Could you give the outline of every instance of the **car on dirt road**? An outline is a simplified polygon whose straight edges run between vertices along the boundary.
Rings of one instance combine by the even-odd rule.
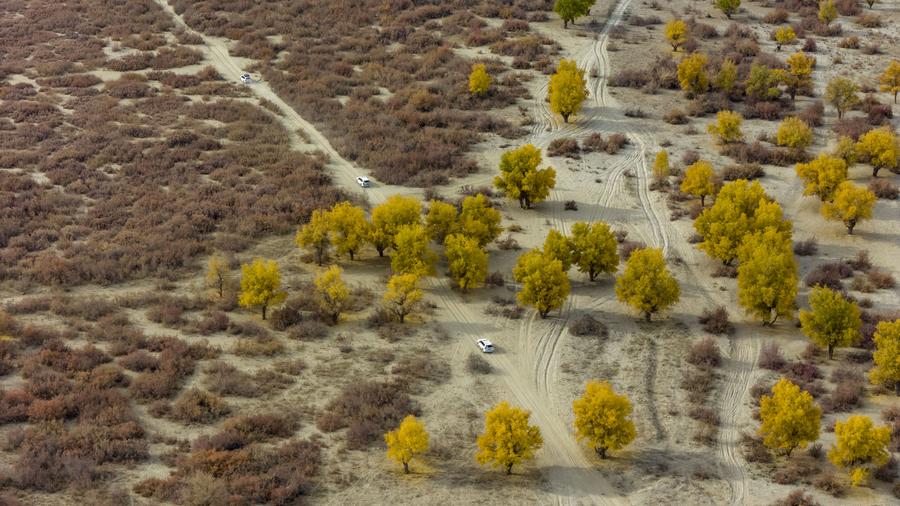
[[[248,73],[243,73],[240,77],[241,82],[245,84],[249,84],[252,83],[252,78],[250,74]]]
[[[495,349],[493,345],[490,340],[484,339],[477,339],[476,343],[483,353],[493,353]]]
[[[365,176],[360,176],[356,178],[356,180],[360,187],[366,188],[370,187],[371,184],[369,179]]]

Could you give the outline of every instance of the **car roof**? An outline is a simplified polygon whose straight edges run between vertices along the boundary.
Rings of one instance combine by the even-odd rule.
[[[367,180],[369,179],[365,176],[360,176],[356,179]]]

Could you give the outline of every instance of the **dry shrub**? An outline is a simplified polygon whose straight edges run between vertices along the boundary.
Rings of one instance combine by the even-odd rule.
[[[630,69],[624,69],[619,71],[610,77],[608,82],[609,86],[616,87],[642,88],[652,81],[653,77],[652,72],[648,70]]]
[[[584,314],[569,325],[569,333],[576,336],[591,336],[604,338],[608,336],[608,329],[605,324],[597,320],[589,314]]]
[[[714,338],[708,336],[691,345],[690,349],[687,356],[687,362],[695,366],[702,368],[708,368],[717,367],[721,364],[722,356]]]
[[[821,264],[808,273],[804,280],[807,287],[823,286],[835,290],[843,290],[842,280],[853,276],[853,269],[844,263],[840,262],[833,262],[831,263]]]
[[[419,408],[399,384],[393,383],[384,383],[368,381],[349,383],[340,395],[329,403],[317,419],[317,426],[322,430],[328,432],[347,427],[347,446],[351,449],[362,449],[381,438],[384,432],[397,426],[402,419],[408,414],[419,415]]]
[[[646,248],[646,244],[640,241],[625,240],[621,243],[619,248],[620,256],[623,261],[627,261],[635,250]]]
[[[505,285],[505,281],[503,273],[500,270],[489,273],[485,281],[485,285],[491,287],[501,287]],[[509,226],[506,230],[513,232],[513,226]]]
[[[878,480],[889,483],[893,483],[898,476],[898,463],[896,458],[892,455],[886,463],[876,469],[873,475]]]
[[[741,446],[744,457],[748,462],[755,463],[768,463],[772,462],[772,457],[768,449],[763,443],[761,438],[745,433],[741,433]]]
[[[815,255],[818,251],[818,244],[816,238],[812,237],[795,243],[793,249],[794,253],[799,256],[810,256]]]
[[[835,3],[838,13],[843,16],[855,16],[861,14],[861,8],[858,0],[837,0]]]
[[[302,321],[302,316],[300,312],[297,308],[286,305],[284,307],[278,308],[272,311],[269,320],[269,324],[274,330],[283,331]]]
[[[772,506],[820,506],[813,496],[801,489],[795,489],[786,496],[773,503]]]
[[[760,352],[758,362],[759,367],[775,371],[781,371],[787,364],[780,347],[776,342],[770,342],[762,345]]]
[[[303,340],[320,339],[326,337],[329,332],[329,327],[323,323],[317,320],[304,320],[291,327],[288,334],[291,339]]]
[[[467,357],[466,364],[467,371],[473,374],[488,374],[492,372],[493,368],[489,362],[478,353],[474,352],[470,352],[469,356]]]
[[[893,289],[896,285],[896,281],[892,274],[888,271],[876,268],[872,268],[866,273],[868,280],[875,288],[882,289]]]
[[[232,351],[235,355],[249,357],[272,356],[276,355],[284,351],[284,344],[278,339],[270,335],[262,335],[253,337],[240,339],[233,345]]]
[[[679,387],[688,392],[688,398],[691,403],[696,404],[702,404],[714,388],[715,374],[712,374],[709,370],[689,368],[685,372]]]
[[[848,137],[858,142],[860,136],[872,129],[872,125],[868,124],[866,119],[857,117],[851,118],[845,117],[835,122],[832,128],[837,137]]]
[[[580,150],[577,140],[575,138],[567,137],[554,139],[548,146],[547,149],[547,156],[564,156],[569,158],[578,159]]]
[[[204,316],[201,320],[197,321],[195,327],[196,332],[202,335],[209,335],[218,332],[226,331],[230,326],[230,321],[227,315],[221,311],[212,311]]]
[[[118,359],[118,363],[124,368],[135,372],[153,371],[159,369],[160,363],[159,359],[144,350],[136,350]]]
[[[721,423],[719,417],[716,411],[712,408],[705,406],[695,406],[689,411],[688,416],[693,419],[712,426],[717,426]]]
[[[753,163],[748,164],[730,165],[724,168],[721,173],[722,179],[726,181],[732,181],[740,179],[751,180],[760,178],[765,176],[765,171],[759,164]]]
[[[872,14],[866,13],[856,18],[855,22],[859,25],[865,28],[880,28],[883,24],[880,16]]]
[[[398,360],[391,370],[392,374],[398,377],[397,382],[408,385],[423,381],[428,381],[435,384],[440,384],[449,380],[451,373],[449,365],[445,362],[437,360],[428,352],[424,350],[420,350],[414,356],[405,356]]]
[[[817,488],[835,497],[841,497],[845,495],[848,487],[845,481],[830,473],[825,473],[815,478],[812,484]]]
[[[767,13],[763,20],[765,23],[772,24],[782,24],[786,22],[789,16],[788,11],[782,7],[778,7],[773,10]]]
[[[705,331],[714,334],[729,334],[734,331],[734,326],[729,322],[729,318],[727,310],[723,305],[712,309],[708,308],[704,309],[698,320],[703,327]]]
[[[667,123],[677,125],[687,124],[689,120],[685,112],[678,108],[669,109],[664,115],[663,120]]]
[[[230,410],[226,403],[219,397],[211,393],[194,388],[184,393],[173,403],[171,411],[171,417],[176,420],[184,422],[208,424],[226,415]]]
[[[861,405],[865,392],[865,387],[863,382],[855,380],[844,380],[839,382],[832,392],[822,401],[823,410],[827,412],[848,412]]]
[[[859,37],[855,36],[851,36],[842,39],[838,42],[837,46],[840,48],[849,49],[860,49],[860,44]]]

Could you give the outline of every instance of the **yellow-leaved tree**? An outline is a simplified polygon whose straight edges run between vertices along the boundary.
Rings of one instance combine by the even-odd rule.
[[[703,240],[698,247],[712,257],[720,260],[728,266],[738,256],[738,250],[745,237],[768,228],[773,227],[789,234],[791,229],[790,222],[783,220],[781,206],[767,196],[758,181],[737,180],[725,184],[719,191],[712,206],[702,211],[694,223],[694,227]]]
[[[570,116],[579,112],[583,102],[588,96],[587,84],[584,75],[584,70],[578,68],[575,61],[562,59],[559,64],[556,73],[551,77],[548,89],[548,94],[551,110],[561,115],[567,124]]]
[[[738,74],[737,67],[733,60],[729,59],[723,60],[715,77],[714,82],[715,88],[729,95],[733,90],[738,78]]]
[[[434,274],[437,256],[431,248],[428,234],[425,228],[421,224],[400,225],[394,238],[394,251],[391,257],[391,267],[394,274],[414,274],[419,277]]]
[[[560,261],[564,272],[568,272],[572,263],[573,247],[569,238],[555,229],[548,230],[542,250],[545,256]]]
[[[835,77],[828,82],[825,92],[824,97],[827,102],[834,106],[840,120],[845,111],[859,103],[859,99],[858,94],[859,88],[855,83],[848,79],[843,77]]]
[[[507,474],[511,474],[513,466],[534,458],[534,453],[542,447],[543,441],[539,427],[529,424],[530,412],[510,406],[506,401],[497,404],[485,414],[485,432],[477,438],[477,445],[479,449],[476,455],[476,461],[481,464],[490,464],[495,467],[504,469]]]
[[[424,294],[418,286],[419,277],[414,274],[392,275],[387,284],[387,289],[382,298],[383,307],[397,318],[402,324],[405,320],[405,317],[412,313]]]
[[[597,452],[601,459],[607,458],[607,452],[611,450],[618,450],[628,445],[636,436],[635,426],[630,417],[633,409],[627,396],[616,394],[611,385],[604,381],[589,381],[582,397],[573,401],[574,422],[577,439],[586,441],[589,446]]]
[[[661,150],[656,155],[653,167],[653,172],[656,182],[660,184],[666,181],[670,174],[670,167],[668,159],[668,154],[665,150]]]
[[[845,422],[836,421],[834,430],[836,442],[828,453],[828,459],[835,465],[849,470],[851,479],[854,486],[864,485],[867,481],[871,468],[876,468],[885,464],[891,458],[887,448],[891,435],[891,429],[887,426],[875,427],[872,421],[869,417],[861,415],[852,415]]]
[[[716,7],[724,13],[728,19],[731,19],[732,15],[737,12],[740,6],[741,2],[740,0],[715,0]]]
[[[857,159],[856,148],[856,143],[850,136],[839,136],[838,141],[832,152],[832,155],[843,160],[849,167],[856,163]]]
[[[541,318],[545,318],[551,310],[561,307],[568,296],[570,289],[570,283],[560,261],[549,256],[538,250],[532,250],[520,256],[513,270],[513,274],[515,281],[522,284],[522,288],[516,296],[520,304],[532,306],[537,310]]]
[[[368,241],[371,234],[370,225],[366,218],[365,212],[362,208],[353,205],[349,202],[344,201],[334,205],[329,214],[332,244],[335,248],[338,255],[348,255],[352,261],[358,252]]]
[[[880,88],[881,91],[891,93],[893,94],[894,103],[897,104],[897,96],[900,91],[900,61],[896,60],[892,60],[881,76],[879,76]]]
[[[771,388],[772,396],[762,396],[760,400],[760,409],[759,413],[761,422],[758,434],[764,438],[763,443],[771,449],[785,452],[789,457],[794,449],[805,446],[819,437],[821,416],[822,409],[815,403],[811,394],[785,378],[783,378]]]
[[[847,180],[838,185],[832,201],[824,203],[822,207],[822,213],[826,218],[838,221],[842,221],[848,230],[848,234],[852,234],[855,227],[860,221],[871,218],[874,205],[877,199],[873,193],[864,187],[855,185]]]
[[[850,346],[859,340],[861,323],[860,313],[856,304],[844,298],[843,294],[824,286],[816,286],[810,291],[809,300],[811,311],[800,310],[800,320],[802,332],[817,345],[826,348],[829,361],[833,358],[834,348]]]
[[[804,121],[796,117],[789,117],[780,122],[776,135],[776,141],[779,146],[784,146],[801,152],[811,145],[813,140],[813,131]]]
[[[787,45],[792,43],[796,40],[796,35],[793,29],[790,25],[786,25],[788,26],[783,26],[776,29],[774,35],[774,39],[776,42],[776,50],[780,51],[783,45]]]
[[[429,446],[429,435],[423,423],[412,415],[407,415],[402,421],[397,429],[387,432],[384,436],[387,447],[387,457],[403,465],[404,473],[409,473],[409,465],[413,458],[426,452]]]
[[[838,15],[834,0],[819,0],[819,6],[818,17],[820,21],[828,25],[836,19]]]
[[[879,322],[873,337],[876,349],[873,354],[873,359],[875,366],[870,372],[870,378],[872,383],[884,386],[886,388],[893,388],[896,395],[900,396],[900,318],[892,322],[886,321]]]
[[[747,96],[758,101],[772,101],[778,99],[782,93],[780,86],[784,78],[784,72],[779,69],[773,69],[763,64],[755,63],[751,65],[750,73],[744,84],[744,89]]]
[[[405,225],[417,225],[421,223],[421,204],[416,198],[393,195],[384,202],[373,209],[371,215],[372,225],[369,239],[381,257],[388,248],[393,248],[395,237],[400,228]]]
[[[807,163],[798,163],[796,167],[797,175],[806,183],[803,194],[818,196],[822,202],[828,202],[833,200],[835,192],[840,184],[846,181],[848,173],[847,164],[843,159],[835,157],[822,153],[815,159]]]
[[[463,291],[481,286],[486,278],[488,267],[488,256],[476,238],[468,235],[458,234],[452,234],[446,237],[445,246],[445,252],[449,266],[450,276]]]
[[[465,197],[462,202],[456,230],[477,240],[479,246],[483,247],[492,242],[499,236],[502,230],[500,225],[501,219],[500,212],[492,207],[490,202],[484,194],[478,193],[477,195]]]
[[[626,263],[625,272],[616,279],[615,291],[618,300],[631,306],[642,313],[646,321],[650,321],[652,315],[669,307],[677,302],[680,296],[680,288],[677,281],[668,270],[661,249],[655,248],[644,248],[633,251]]]
[[[675,52],[689,41],[689,34],[687,24],[682,19],[674,19],[665,24],[665,36]]]
[[[265,260],[258,258],[249,263],[241,266],[242,275],[240,283],[241,291],[238,302],[243,307],[261,307],[262,319],[266,320],[267,308],[283,301],[288,294],[281,289],[280,275],[277,263],[273,260]]]
[[[725,110],[717,112],[716,122],[708,125],[708,132],[716,138],[719,143],[726,144],[740,142],[743,138],[743,134],[741,130],[742,116],[734,111]]]
[[[521,208],[528,209],[535,203],[543,201],[549,195],[549,191],[555,186],[555,178],[556,174],[554,168],[537,169],[542,160],[540,149],[530,144],[526,144],[520,148],[504,152],[499,163],[500,175],[494,178],[494,186],[504,192],[507,197],[518,200]]]
[[[574,24],[574,20],[578,17],[588,15],[596,0],[555,0],[553,8],[554,12],[557,13],[564,22],[564,29],[567,28],[568,23],[571,22]]]
[[[469,77],[469,89],[471,95],[478,96],[483,96],[488,93],[492,80],[491,76],[487,72],[485,64],[481,63],[477,64],[473,64]]]
[[[898,164],[898,153],[900,153],[900,149],[896,135],[887,128],[880,128],[871,130],[862,135],[856,146],[855,152],[863,158],[868,161],[873,168],[872,176],[876,178],[880,169],[895,169]]]
[[[792,248],[790,233],[771,227],[747,236],[737,251],[740,262],[738,269],[738,292],[739,302],[747,313],[761,319],[764,325],[772,325],[780,317],[790,318],[794,312],[798,281],[797,264]]]
[[[578,222],[572,225],[570,242],[572,250],[572,262],[580,272],[588,274],[590,280],[594,281],[597,275],[603,273],[608,274],[616,272],[620,260],[617,250],[617,241],[608,224],[599,221],[591,224],[583,222]]]
[[[681,87],[687,94],[689,98],[705,92],[709,84],[709,79],[707,74],[706,67],[708,60],[706,55],[702,53],[692,53],[691,55],[684,57],[677,67],[677,78]]]
[[[425,220],[427,233],[432,240],[439,243],[443,243],[446,237],[455,232],[457,225],[458,211],[455,205],[436,200],[431,200]]]
[[[705,207],[705,198],[714,194],[715,190],[714,174],[712,165],[708,161],[700,160],[691,165],[686,168],[680,189],[684,193],[700,198],[701,202],[701,207]]]
[[[811,78],[812,70],[816,62],[815,58],[802,52],[798,52],[789,56],[786,60],[789,70],[781,72],[782,80],[792,100],[796,98],[797,93],[801,91],[808,92],[811,90],[812,82]]]
[[[333,324],[338,323],[341,314],[347,305],[349,297],[349,292],[342,278],[342,269],[336,265],[332,265],[327,269],[318,274],[314,280],[319,307],[322,313],[330,318]]]
[[[330,214],[327,210],[317,209],[312,212],[309,222],[300,228],[295,237],[295,241],[299,248],[303,248],[312,253],[317,264],[321,266],[328,256],[328,249],[331,244],[330,233],[331,229]]]
[[[230,271],[228,265],[228,261],[222,253],[216,252],[210,258],[208,262],[206,277],[207,286],[215,290],[219,298],[223,298],[225,286],[229,283]]]

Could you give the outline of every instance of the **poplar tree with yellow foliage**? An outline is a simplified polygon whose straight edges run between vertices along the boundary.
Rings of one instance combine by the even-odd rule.
[[[888,321],[879,322],[873,337],[875,348],[873,359],[875,366],[870,372],[870,380],[875,384],[894,389],[895,395],[900,396],[900,318],[892,322]]]
[[[341,276],[343,270],[336,265],[329,266],[329,268],[318,274],[314,280],[319,307],[323,314],[329,317],[333,324],[337,324],[341,314],[346,307],[349,297],[349,291]]]
[[[806,183],[803,194],[817,196],[823,202],[828,202],[833,200],[835,192],[840,184],[846,181],[848,173],[847,164],[843,159],[830,156],[822,152],[816,159],[806,163],[798,163],[796,167],[797,175]]]
[[[468,196],[463,199],[455,230],[475,239],[482,248],[492,242],[499,236],[502,230],[500,212],[492,207],[490,202],[484,194],[479,194],[472,196]]]
[[[533,306],[538,312],[541,318],[545,318],[551,310],[556,309],[562,306],[569,294],[570,284],[561,262],[538,250],[532,250],[520,256],[513,270],[513,274],[515,281],[522,284],[522,288],[517,295],[517,299],[522,305]]]
[[[611,385],[604,381],[589,381],[582,397],[573,401],[574,422],[577,438],[584,441],[603,459],[607,459],[607,452],[611,450],[618,450],[626,446],[635,439],[636,435],[635,425],[630,418],[632,411],[632,406],[627,396],[616,394]]]
[[[887,128],[880,128],[871,130],[862,135],[856,145],[856,153],[868,160],[869,164],[873,167],[872,177],[878,177],[878,172],[882,169],[887,169],[891,170],[896,168],[898,164],[898,156],[900,156],[900,147],[896,135]]]
[[[588,96],[587,84],[584,75],[584,70],[578,68],[575,61],[562,59],[559,64],[556,73],[551,77],[548,89],[548,95],[552,111],[561,115],[567,124],[570,116],[579,112],[584,101]]]
[[[450,276],[464,292],[471,288],[476,288],[482,285],[487,276],[488,264],[488,256],[475,237],[461,234],[452,234],[445,239],[445,254],[448,260]]]
[[[258,258],[249,263],[241,266],[242,275],[240,284],[241,292],[238,302],[243,307],[261,307],[262,319],[266,320],[267,308],[281,302],[287,297],[287,293],[281,289],[281,280],[277,263],[273,260],[265,260]]]
[[[847,180],[838,185],[831,202],[825,202],[822,207],[822,214],[826,218],[843,222],[848,231],[852,235],[854,228],[860,221],[871,218],[874,205],[877,199],[873,193],[864,187],[855,185]]]
[[[518,149],[507,151],[502,154],[499,168],[501,174],[494,179],[494,186],[504,192],[507,197],[518,200],[521,208],[530,209],[533,204],[544,200],[555,185],[556,172],[553,168],[537,169],[542,160],[541,150],[530,144],[526,144]]]
[[[404,322],[406,317],[413,311],[423,296],[422,290],[418,287],[419,277],[414,274],[395,274],[388,280],[387,289],[383,296],[382,301],[383,307],[397,318],[401,324]]]
[[[812,144],[813,138],[813,133],[811,128],[802,120],[796,117],[787,117],[779,125],[776,135],[776,141],[779,146],[784,146],[795,150],[802,153],[808,147]]]
[[[388,248],[393,248],[395,236],[401,227],[407,225],[417,225],[421,223],[421,204],[418,199],[399,195],[393,195],[372,210],[371,217],[372,225],[369,240],[376,249],[381,257]]]
[[[217,252],[212,255],[208,262],[206,277],[207,285],[215,290],[219,298],[223,298],[225,285],[229,283],[229,273],[228,262],[223,254]]]
[[[485,96],[489,91],[492,80],[491,76],[487,72],[485,63],[473,64],[469,79],[469,90],[471,95],[478,96]]]
[[[653,314],[666,309],[677,302],[680,296],[680,288],[677,281],[668,270],[661,249],[655,248],[645,248],[635,250],[628,259],[624,273],[617,278],[615,288],[616,295],[618,300],[631,306],[643,314],[645,321],[650,321]]]
[[[792,101],[794,101],[798,92],[802,91],[807,92],[811,89],[812,85],[811,73],[816,62],[815,58],[802,52],[798,52],[789,56],[786,60],[788,67],[787,71],[780,71],[780,76]]]
[[[689,34],[687,24],[682,19],[674,19],[665,24],[665,36],[674,51],[686,44],[689,39]]]
[[[570,239],[560,232],[555,229],[548,230],[548,232],[544,242],[542,250],[545,256],[560,261],[564,272],[568,272],[572,263],[573,247]]]
[[[819,3],[818,17],[821,22],[825,23],[826,27],[838,17],[838,13],[835,4],[833,0],[820,0]]]
[[[664,150],[662,150],[657,153],[654,161],[653,170],[654,177],[657,183],[661,184],[667,181],[670,174],[670,165],[668,159],[668,153]]]
[[[534,458],[535,454],[543,445],[543,440],[539,427],[529,424],[530,412],[510,406],[507,402],[502,401],[485,414],[485,432],[476,439],[479,450],[476,454],[476,461],[480,464],[490,464],[494,467],[504,469],[507,474],[512,474],[513,466]]]
[[[404,473],[409,474],[409,465],[413,458],[426,452],[429,446],[429,435],[425,428],[424,424],[412,415],[407,415],[402,421],[398,428],[385,434],[384,438],[387,446],[387,457],[399,463],[403,466]]]
[[[771,396],[765,395],[761,397],[759,414],[761,422],[758,434],[763,437],[763,442],[768,448],[778,451],[784,451],[789,457],[793,450],[799,447],[804,448],[807,444],[815,441],[819,436],[822,410],[814,401],[810,393],[802,390],[788,379],[783,378],[771,388]]]
[[[430,238],[438,243],[443,243],[446,237],[455,232],[457,227],[458,211],[456,206],[448,203],[436,200],[431,200],[425,220],[426,224],[426,230]]]
[[[694,53],[684,57],[677,67],[677,78],[680,86],[685,91],[690,99],[697,95],[706,92],[709,85],[709,79],[706,69],[708,59],[706,55],[702,53]]]
[[[691,165],[686,168],[680,189],[684,193],[700,198],[701,203],[701,207],[705,207],[705,198],[714,194],[715,190],[714,174],[712,166],[709,162],[701,160]]]
[[[738,296],[739,302],[747,313],[761,319],[763,324],[767,326],[773,325],[779,317],[790,318],[794,313],[798,282],[797,265],[792,248],[790,233],[770,226],[759,232],[745,236],[738,250],[740,262],[737,271]]]
[[[851,482],[854,486],[860,486],[867,483],[871,469],[884,465],[890,458],[890,454],[887,448],[891,437],[891,430],[889,426],[875,427],[870,417],[860,415],[852,415],[843,422],[837,420],[834,431],[836,442],[828,453],[828,459],[835,465],[849,470]]]
[[[708,132],[716,138],[719,143],[726,144],[740,142],[743,138],[743,134],[741,128],[743,117],[735,111],[724,110],[718,112],[715,123],[708,125]]]
[[[860,339],[861,318],[858,307],[855,303],[848,300],[840,293],[830,288],[823,286],[815,286],[809,296],[810,311],[800,310],[800,316],[801,330],[812,342],[827,349],[827,355],[829,360],[833,359],[833,352],[836,347],[844,347],[852,345]]]
[[[331,225],[329,211],[321,209],[317,209],[312,212],[309,222],[300,228],[295,237],[295,242],[299,247],[307,250],[312,253],[317,264],[321,266],[328,256],[328,251],[331,244]]]
[[[791,44],[795,41],[796,35],[792,27],[788,25],[789,26],[785,26],[777,28],[774,34],[774,38],[776,42],[776,50],[780,51],[783,45]]]
[[[580,272],[588,274],[590,281],[594,281],[597,275],[616,273],[620,259],[617,250],[617,241],[608,224],[599,221],[590,224],[583,222],[577,222],[571,226],[571,235],[569,239],[572,253],[571,260]]]
[[[897,103],[897,96],[900,91],[900,61],[896,60],[892,60],[881,76],[879,76],[880,90],[884,92],[892,93],[895,105]]]
[[[361,248],[365,246],[371,234],[371,226],[366,218],[365,211],[361,208],[345,201],[334,205],[329,214],[329,222],[331,233],[331,242],[338,255],[348,255],[350,260],[354,260],[355,256]]]
[[[394,238],[394,251],[391,257],[391,268],[394,274],[414,274],[419,277],[434,274],[437,256],[431,248],[428,234],[423,226],[418,224],[400,226]]]

